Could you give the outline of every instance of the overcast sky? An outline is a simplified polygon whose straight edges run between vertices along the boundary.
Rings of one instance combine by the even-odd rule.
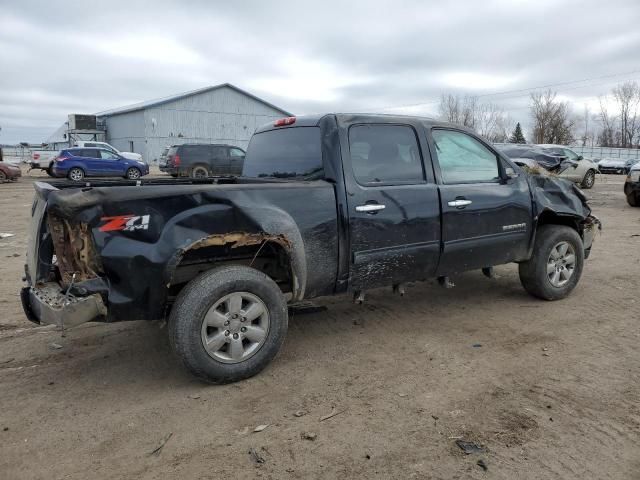
[[[105,2],[0,0],[0,143],[41,142],[73,113],[90,113],[225,82],[232,83],[297,114],[327,111],[376,111],[435,115],[439,95],[450,92],[482,95],[552,84],[563,99],[573,102],[577,111],[583,111],[585,102],[595,107],[598,95],[606,93],[617,83],[629,79],[640,80],[640,0],[586,0],[352,1],[257,1],[145,2],[110,0]],[[527,122],[528,91],[483,97],[504,106],[515,120]]]

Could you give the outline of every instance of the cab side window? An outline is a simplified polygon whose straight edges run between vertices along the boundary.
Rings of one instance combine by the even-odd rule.
[[[356,179],[360,184],[397,183],[424,183],[424,176],[421,158],[417,140],[414,130],[410,126],[396,125],[354,125],[349,130],[349,144],[353,171]]]
[[[243,151],[237,148],[230,148],[230,156],[233,157],[244,157],[245,155]]]
[[[432,133],[443,182],[446,184],[467,183],[496,182],[500,179],[497,155],[471,136],[462,132],[450,130],[434,129]]]

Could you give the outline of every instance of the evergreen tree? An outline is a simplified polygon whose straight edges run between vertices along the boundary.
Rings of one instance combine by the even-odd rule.
[[[518,122],[510,138],[509,139],[509,143],[526,144],[526,140],[522,132],[521,126],[519,122]]]

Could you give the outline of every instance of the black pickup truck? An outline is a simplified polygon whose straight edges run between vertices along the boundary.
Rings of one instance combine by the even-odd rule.
[[[318,116],[284,118],[257,130],[250,141],[241,178],[91,181],[82,186],[65,182],[36,183],[22,301],[27,317],[36,323],[72,326],[85,322],[168,318],[171,345],[185,366],[199,378],[214,383],[232,382],[256,374],[277,354],[287,332],[288,303],[350,291],[360,300],[367,289],[390,285],[401,291],[405,282],[437,277],[447,287],[453,274],[481,268],[489,277],[495,265],[517,262],[523,287],[536,297],[552,301],[567,296],[578,282],[600,221],[593,217],[581,190],[566,180],[526,174],[481,137],[461,127],[415,117],[376,115],[329,114]]]

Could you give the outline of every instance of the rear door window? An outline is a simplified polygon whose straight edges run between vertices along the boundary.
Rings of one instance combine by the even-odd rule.
[[[417,137],[412,127],[405,125],[354,125],[349,130],[349,142],[352,167],[356,179],[360,184],[399,183],[424,183],[424,175]]]

